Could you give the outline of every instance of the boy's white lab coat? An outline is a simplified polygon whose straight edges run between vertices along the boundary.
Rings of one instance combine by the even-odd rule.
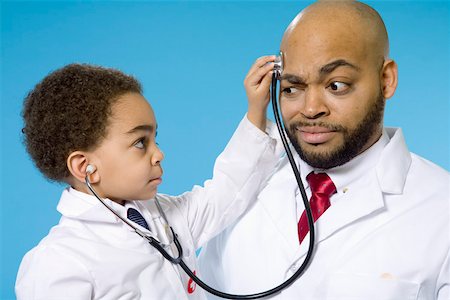
[[[17,298],[25,300],[38,299],[53,300],[82,299],[109,299],[113,300],[136,299],[205,299],[205,294],[201,288],[195,286],[178,266],[173,265],[162,257],[160,253],[110,212],[94,197],[71,189],[67,189],[63,192],[58,208],[63,216],[60,221],[41,242],[24,257],[17,276],[16,289]],[[162,207],[183,248],[183,259],[188,266],[198,274],[195,250],[223,229],[242,213],[256,195],[265,179],[274,168],[278,159],[275,149],[276,141],[260,131],[244,118],[224,151],[217,159],[212,180],[206,182],[204,187],[196,187],[191,191],[177,197],[160,195]],[[144,201],[130,201],[123,207],[107,199],[108,204],[125,218],[128,207],[134,207],[141,212],[149,224],[151,232],[141,228],[145,232],[163,242],[167,242],[164,222],[156,208],[154,200]]]
[[[316,222],[316,249],[309,267],[300,278],[280,294],[275,295],[273,299],[324,300],[328,299],[387,300],[450,300],[450,264],[449,259],[450,237],[450,181],[448,172],[408,151],[401,130],[387,129],[390,139],[377,156],[368,160],[374,166],[363,171],[356,179],[352,180],[339,201],[332,205]],[[274,287],[290,277],[304,260],[309,243],[309,234],[299,247],[297,231],[296,198],[297,186],[287,159],[283,159],[277,171],[273,175],[250,209],[222,233],[208,243],[200,255],[200,268],[206,280],[225,292],[243,294],[261,292]]]

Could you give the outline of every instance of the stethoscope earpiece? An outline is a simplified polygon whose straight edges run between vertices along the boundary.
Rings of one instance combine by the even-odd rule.
[[[90,164],[88,164],[87,168],[86,166],[86,171],[87,175],[89,175],[95,172],[96,168],[94,165]]]

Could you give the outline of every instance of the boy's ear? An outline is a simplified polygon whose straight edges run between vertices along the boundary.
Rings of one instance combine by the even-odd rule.
[[[82,151],[74,151],[68,156],[67,161],[67,166],[71,174],[75,179],[84,183],[85,181],[85,177],[87,174],[86,170],[88,165],[90,164],[88,154]],[[100,177],[98,171],[94,168],[93,172],[89,173],[89,179],[91,183],[95,183],[99,181]]]
[[[382,91],[384,98],[387,99],[391,98],[394,94],[397,87],[398,81],[398,69],[397,65],[394,60],[388,59],[384,62],[381,77]]]

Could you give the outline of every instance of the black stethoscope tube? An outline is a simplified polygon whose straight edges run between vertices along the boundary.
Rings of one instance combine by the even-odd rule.
[[[311,260],[314,249],[315,236],[314,223],[310,206],[300,174],[300,173],[297,167],[288,143],[282,124],[278,109],[276,97],[277,75],[275,71],[272,76],[271,93],[273,111],[278,130],[280,134],[283,145],[292,168],[304,202],[310,233],[309,246],[307,254],[302,264],[296,272],[291,277],[281,284],[274,288],[263,292],[245,295],[238,295],[225,293],[217,290],[209,286],[205,283],[192,272],[182,259],[181,259],[179,264],[181,267],[193,281],[206,291],[218,297],[229,299],[257,299],[270,296],[282,291],[284,289],[293,283],[307,268]]]
[[[211,287],[205,283],[190,270],[181,257],[183,252],[182,247],[179,242],[177,236],[170,225],[169,226],[173,236],[173,240],[178,252],[178,257],[172,257],[160,244],[156,239],[148,236],[120,216],[107,205],[101,199],[95,192],[86,175],[86,184],[94,195],[112,212],[128,225],[134,229],[137,234],[144,238],[169,261],[180,266],[193,281],[206,291],[216,296],[227,299],[257,299],[270,296],[280,292],[294,282],[305,271],[309,264],[313,255],[315,238],[314,223],[310,206],[299,171],[297,167],[288,143],[279,114],[277,103],[276,91],[277,83],[277,74],[275,71],[272,76],[271,93],[273,111],[278,130],[289,161],[293,170],[304,204],[310,231],[310,235],[308,251],[303,262],[297,271],[289,278],[284,282],[276,287],[266,291],[258,293],[243,295],[228,294],[217,290]]]

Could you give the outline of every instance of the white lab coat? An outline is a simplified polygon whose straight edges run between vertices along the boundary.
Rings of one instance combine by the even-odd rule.
[[[205,293],[190,280],[179,267],[173,265],[162,257],[152,246],[116,217],[92,196],[68,188],[63,192],[58,208],[62,216],[59,224],[52,228],[48,235],[24,257],[19,270],[16,283],[16,293],[19,300],[43,299],[47,300],[84,299],[109,299],[113,300],[138,299],[205,299]],[[183,248],[183,258],[186,264],[199,275],[195,250],[223,229],[238,217],[255,197],[262,183],[274,169],[281,153],[275,153],[276,141],[252,125],[245,117],[224,151],[216,161],[213,178],[202,187],[197,186],[191,191],[177,197],[164,195],[160,195],[162,207]],[[124,207],[107,199],[107,203],[125,218],[127,209],[133,207],[139,210],[149,224],[151,232],[140,226],[141,230],[167,244],[164,223],[155,205],[154,200],[142,201],[128,201]]]
[[[363,163],[350,161],[350,169],[359,168],[352,178],[345,178],[348,165],[326,172],[347,181],[340,191],[336,201],[331,206],[316,222],[316,248],[311,264],[304,274],[282,293],[275,295],[272,299],[308,299],[413,300],[450,299],[450,264],[449,259],[450,237],[450,190],[450,181],[448,172],[408,151],[400,129],[386,129],[385,134],[387,141],[375,155],[368,150],[368,156]],[[309,243],[309,234],[299,247],[297,229],[296,194],[298,189],[289,164],[285,157],[255,203],[235,223],[207,244],[200,255],[200,269],[206,281],[229,293],[245,294],[265,291],[283,282],[295,272],[305,257]],[[301,162],[302,173],[305,177],[312,168]]]

